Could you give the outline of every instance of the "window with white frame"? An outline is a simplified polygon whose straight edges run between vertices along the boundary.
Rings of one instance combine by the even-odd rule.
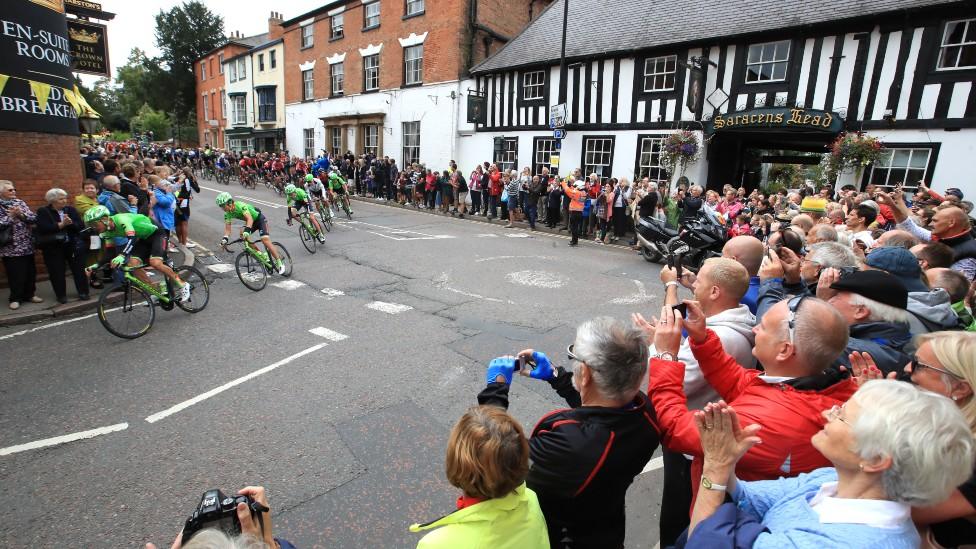
[[[303,100],[309,100],[313,99],[314,90],[313,69],[302,71],[303,89]]]
[[[270,69],[275,69],[276,67],[276,50],[271,50],[269,53],[269,61]]]
[[[264,58],[264,54],[260,54],[258,55],[259,67],[259,72],[263,72],[265,69]]]
[[[301,49],[313,47],[314,43],[314,24],[310,24],[301,27]]]
[[[637,155],[638,157],[638,164],[635,179],[639,180],[647,176],[651,182],[656,182],[668,181],[668,176],[666,170],[661,164],[661,155],[664,139],[663,137],[645,137],[641,136],[639,139]]]
[[[238,79],[241,80],[246,79],[247,75],[246,58],[241,58],[237,60],[238,68],[237,70],[238,74]]]
[[[342,132],[343,128],[339,126],[335,126],[330,128],[330,138],[331,146],[333,154],[337,155],[341,154],[342,146]]]
[[[493,161],[502,172],[510,171],[517,168],[518,162],[518,138],[496,137],[494,140],[494,148]]]
[[[584,139],[584,144],[583,175],[588,177],[591,174],[595,173],[602,181],[606,181],[610,177],[611,167],[614,145],[614,139],[611,137],[590,137]]]
[[[379,89],[379,54],[374,54],[363,57],[364,69],[364,89],[367,91],[371,91]]]
[[[239,95],[235,95],[231,97],[232,115],[232,120],[234,125],[242,125],[247,123],[246,110],[246,96],[243,94]]]
[[[210,98],[208,94],[204,93],[202,96],[203,103],[204,117],[205,120],[210,120]]]
[[[677,55],[669,55],[656,57],[646,59],[644,64],[643,81],[643,88],[644,92],[649,92],[670,91],[674,90],[676,73],[677,59]]]
[[[226,99],[226,94],[225,90],[220,90],[220,104],[221,114],[219,118],[226,119],[227,106]]]
[[[551,159],[552,155],[557,153],[556,144],[556,140],[552,138],[541,137],[537,137],[534,142],[533,171],[533,175],[541,175],[543,168],[549,168],[551,171]]]
[[[225,54],[222,53],[218,54],[218,60],[219,72],[220,74],[224,74],[224,69],[223,65],[224,59],[224,55]]]
[[[403,166],[409,166],[420,161],[420,121],[402,122],[402,158]]]
[[[942,70],[948,70],[970,68],[976,67],[976,19],[967,19],[947,22],[941,44],[937,69]]]
[[[258,122],[272,122],[276,121],[276,90],[274,87],[256,88],[258,100]]]
[[[303,130],[303,148],[304,158],[309,159],[314,158],[314,128],[307,128]]]
[[[237,67],[236,62],[231,62],[228,64],[229,68],[229,81],[234,83],[237,79]]]
[[[405,15],[408,16],[419,14],[425,12],[425,4],[424,0],[406,0]]]
[[[364,14],[364,29],[371,29],[380,26],[380,3],[378,0],[367,4],[363,4]]]
[[[423,84],[423,44],[412,46],[404,48],[404,84],[407,85]]]
[[[523,100],[539,100],[543,99],[545,80],[545,71],[540,70],[527,72],[523,74]]]
[[[376,125],[365,125],[363,128],[363,153],[376,157],[378,154],[379,127]]]
[[[207,79],[207,71],[206,62],[202,61],[200,65],[201,71],[201,80],[204,81]]]
[[[746,73],[746,83],[753,83],[784,81],[786,77],[790,52],[790,40],[771,42],[750,45],[747,52]]]
[[[330,22],[330,30],[331,28],[330,38],[334,40],[342,38],[344,35],[344,14],[340,13],[331,17]]]
[[[880,158],[872,166],[870,183],[881,186],[892,186],[903,185],[907,187],[917,187],[919,182],[927,180],[927,173],[932,152],[931,148],[884,148]]]
[[[233,151],[236,152],[248,151],[252,149],[252,143],[250,138],[228,138],[228,148]]]
[[[333,96],[341,96],[344,92],[344,61],[330,65],[331,88]]]

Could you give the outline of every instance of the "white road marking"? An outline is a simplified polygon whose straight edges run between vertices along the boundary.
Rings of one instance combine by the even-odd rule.
[[[325,288],[321,290],[321,293],[327,296],[330,300],[336,297],[345,295],[343,291],[335,289],[329,288]]]
[[[505,235],[506,237],[511,238],[528,238],[529,236],[528,234],[524,233],[510,233]]]
[[[566,277],[562,275],[545,271],[533,270],[525,270],[507,274],[506,277],[510,282],[526,286],[545,288],[560,288],[566,285],[567,281]]]
[[[542,260],[555,260],[560,259],[554,256],[546,256],[524,255],[504,255],[502,256],[493,256],[475,260],[475,262],[483,262],[499,260],[523,259]]]
[[[383,233],[365,229],[364,230],[372,234],[393,240],[403,241],[410,240],[423,240],[452,239],[457,237],[450,235],[434,235],[415,231],[384,226],[361,221],[349,221],[348,224],[353,225],[361,225],[373,227],[383,231]],[[410,236],[412,235],[420,235],[418,236]]]
[[[639,474],[643,474],[659,469],[663,468],[663,457],[659,456],[650,460]]]
[[[291,291],[305,286],[306,284],[300,281],[290,279],[286,279],[272,284],[270,285],[286,290]]]
[[[245,199],[251,202],[277,209],[285,207],[285,205],[276,203],[269,202],[262,199],[251,197],[244,195],[238,195],[240,198]],[[213,188],[202,185],[201,184],[199,188],[219,193],[225,191],[230,192],[226,190],[228,189]]]
[[[122,423],[113,425],[51,438],[43,439],[23,444],[8,447],[0,449],[0,456],[4,456],[20,452],[58,445],[79,440],[94,438],[94,437],[124,430],[128,428],[128,423]]]
[[[329,340],[335,342],[341,341],[347,339],[349,336],[334,331],[323,327],[315,327],[317,328],[310,329],[309,332]]]
[[[516,304],[512,301],[489,297],[453,288],[448,286],[449,280],[449,274],[445,272],[432,280],[435,287],[461,295],[491,302],[506,303],[514,305]]]
[[[217,263],[219,264],[210,265],[206,268],[216,273],[224,273],[229,272],[235,270],[235,266],[227,263]]]
[[[654,300],[656,296],[652,294],[648,294],[644,285],[641,281],[635,279],[633,281],[637,286],[638,290],[637,294],[626,297],[621,297],[611,300],[611,303],[616,304],[637,304],[649,302]]]
[[[55,327],[66,324],[88,319],[97,316],[97,313],[92,313],[87,315],[55,322],[5,335],[0,337],[0,341],[33,332]],[[117,310],[120,308],[115,308],[105,311],[108,312]]]
[[[497,238],[499,235],[491,233],[486,233],[482,234],[478,234],[474,236],[481,238]]]
[[[378,301],[374,301],[365,305],[368,308],[389,314],[398,314],[413,309],[413,307],[407,305]]]
[[[167,417],[243,383],[272,371],[297,359],[314,352],[328,345],[328,343],[320,343],[296,353],[277,362],[215,388],[178,404],[160,412],[150,415],[144,419],[149,423],[154,423]]]

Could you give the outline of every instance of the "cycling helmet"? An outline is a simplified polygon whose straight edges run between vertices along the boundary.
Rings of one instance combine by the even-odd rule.
[[[305,181],[307,182],[311,182],[314,180],[314,176],[311,174],[307,174],[305,177]]]
[[[84,216],[84,222],[86,225],[90,225],[99,220],[111,215],[107,207],[101,205],[97,205],[87,210]]]
[[[232,195],[228,192],[222,192],[217,195],[215,200],[218,207],[222,207],[233,200]]]
[[[297,189],[296,185],[291,184],[289,184],[285,186],[284,191],[286,194],[290,195],[295,193]]]

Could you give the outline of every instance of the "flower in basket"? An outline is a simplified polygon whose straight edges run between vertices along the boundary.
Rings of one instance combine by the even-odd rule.
[[[883,143],[878,139],[860,132],[845,132],[840,135],[828,147],[830,151],[829,160],[831,170],[836,173],[852,168],[859,172],[863,168],[878,160],[882,156]]]
[[[687,165],[696,162],[700,156],[701,149],[698,137],[695,132],[687,130],[681,130],[671,134],[664,139],[660,156],[661,165],[671,174],[675,173],[676,168],[683,173]]]

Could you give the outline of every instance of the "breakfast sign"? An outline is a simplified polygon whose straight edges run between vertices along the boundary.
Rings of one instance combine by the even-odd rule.
[[[780,130],[808,132],[839,133],[842,128],[842,120],[837,113],[826,111],[793,107],[770,107],[751,109],[724,114],[718,113],[710,120],[705,123],[705,133],[710,134],[731,131],[749,131]]]

